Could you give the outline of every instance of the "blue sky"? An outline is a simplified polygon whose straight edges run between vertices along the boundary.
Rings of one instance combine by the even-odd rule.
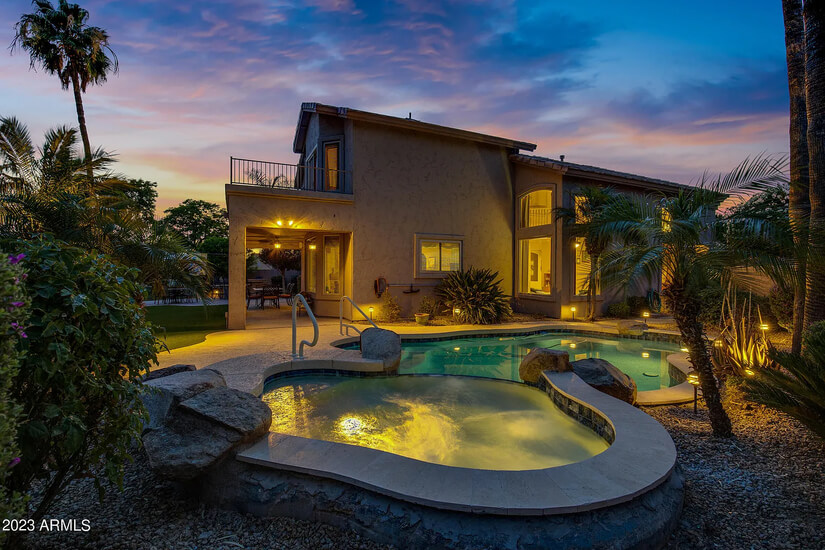
[[[787,98],[781,1],[718,2],[564,2],[399,0],[394,2],[253,0],[87,0],[79,2],[91,12],[91,24],[107,28],[122,71],[104,86],[89,89],[85,101],[92,143],[117,152],[121,173],[159,181],[160,208],[193,196],[222,202],[230,155],[283,162],[297,162],[290,145],[301,101],[316,101],[424,120],[538,143],[537,153],[686,183],[703,172],[728,170],[749,154],[787,151]],[[0,53],[0,114],[20,117],[37,137],[48,127],[77,121],[71,94],[61,90],[55,78],[29,70],[25,53]],[[0,1],[0,44],[11,44],[14,22],[31,7],[28,0]]]

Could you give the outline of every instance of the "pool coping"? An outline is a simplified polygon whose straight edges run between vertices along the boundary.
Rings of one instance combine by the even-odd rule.
[[[606,335],[636,340],[665,341],[672,343],[681,343],[681,336],[677,331],[647,330],[637,336],[619,334],[619,330],[608,327],[592,327],[582,328],[579,324],[563,324],[541,325],[518,329],[505,327],[497,328],[486,328],[456,329],[443,332],[413,333],[399,333],[403,341],[439,341],[465,337],[481,337],[489,335],[508,336],[528,335],[542,333],[573,332],[588,335]],[[637,391],[636,404],[642,406],[653,406],[686,403],[694,400],[694,390],[692,385],[685,381],[674,386],[652,390]],[[686,376],[694,370],[690,363],[688,354],[684,352],[674,352],[666,357],[668,364]],[[329,347],[341,349],[339,346],[359,341],[357,336],[348,336],[330,342]]]
[[[568,414],[585,409],[602,418],[609,426],[614,441],[605,451],[581,462],[543,469],[517,471],[472,469],[429,463],[374,449],[277,433],[271,433],[236,456],[237,460],[259,466],[337,480],[397,499],[438,509],[484,514],[532,516],[561,514],[598,509],[629,501],[655,488],[668,478],[676,464],[676,448],[667,431],[651,417],[634,407],[592,388],[572,372],[558,373],[544,372],[540,384],[558,406],[562,401]]]

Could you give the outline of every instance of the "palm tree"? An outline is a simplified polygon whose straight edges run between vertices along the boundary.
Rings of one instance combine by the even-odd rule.
[[[57,75],[64,90],[72,87],[74,95],[78,120],[87,166],[87,177],[91,180],[93,176],[91,163],[92,151],[88,135],[82,97],[88,85],[104,83],[110,73],[116,73],[118,69],[117,58],[109,46],[109,36],[104,29],[87,25],[89,12],[76,4],[70,4],[65,0],[59,0],[56,9],[49,0],[36,0],[32,3],[36,6],[34,13],[22,15],[15,27],[15,35],[12,45],[12,50],[19,47],[29,53],[32,68],[39,66],[48,73]]]
[[[713,237],[718,228],[714,214],[722,202],[732,194],[766,188],[783,182],[782,162],[765,156],[744,162],[732,172],[714,179],[704,176],[695,187],[682,189],[676,195],[667,197],[617,194],[604,208],[593,229],[602,239],[615,239],[602,256],[600,273],[605,284],[629,285],[640,278],[650,280],[663,274],[662,295],[673,315],[689,353],[691,363],[698,373],[714,434],[726,438],[732,433],[730,420],[723,407],[719,390],[713,370],[703,326],[698,317],[701,309],[699,292],[710,280],[722,276],[730,265],[724,241],[714,242]]]
[[[801,338],[804,327],[806,293],[805,276],[806,266],[805,255],[808,240],[807,227],[810,213],[807,129],[807,114],[805,94],[805,42],[802,0],[782,0],[783,10],[790,99],[790,186],[789,209],[790,222],[793,229],[794,249],[798,252],[799,258],[798,268],[801,276],[794,288],[794,301],[792,351],[799,354],[801,348]]]
[[[569,229],[571,237],[580,237],[584,239],[585,252],[590,256],[590,269],[587,282],[588,313],[586,319],[589,323],[597,319],[596,297],[598,269],[600,258],[610,241],[610,236],[603,234],[598,230],[601,216],[606,205],[610,203],[615,194],[612,188],[604,188],[593,186],[584,186],[576,192],[573,198],[574,203],[571,208],[562,207],[554,209],[555,220],[561,220]]]
[[[49,131],[42,147],[35,147],[25,126],[15,119],[0,117],[0,236],[6,238],[27,239],[38,233],[49,233],[68,243],[107,254],[122,264],[139,269],[141,281],[157,294],[162,294],[165,283],[171,279],[192,290],[201,298],[205,297],[211,270],[204,257],[189,250],[178,235],[161,224],[145,218],[137,205],[126,196],[130,184],[108,170],[114,159],[101,149],[92,152],[90,163],[76,154],[77,130],[62,127]],[[93,175],[91,181],[85,176],[90,169]]]

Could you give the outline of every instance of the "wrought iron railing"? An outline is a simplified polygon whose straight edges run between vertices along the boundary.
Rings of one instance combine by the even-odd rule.
[[[240,185],[250,185],[271,188],[294,189],[339,192],[346,192],[349,178],[348,171],[271,162],[230,157],[230,183]]]

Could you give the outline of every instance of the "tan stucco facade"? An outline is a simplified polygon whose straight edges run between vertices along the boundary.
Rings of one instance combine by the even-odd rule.
[[[496,270],[507,293],[513,295],[516,309],[567,319],[573,304],[583,315],[585,298],[575,294],[573,243],[562,224],[554,222],[538,227],[520,227],[520,197],[535,190],[552,189],[552,207],[570,206],[573,190],[590,182],[566,176],[566,167],[550,163],[531,165],[514,161],[518,149],[534,145],[475,134],[463,135],[458,130],[431,126],[420,130],[408,119],[392,124],[328,112],[302,112],[295,147],[301,162],[318,162],[325,143],[339,142],[342,154],[338,168],[347,171],[339,192],[263,188],[249,185],[226,185],[226,197],[230,220],[230,257],[229,328],[244,328],[246,319],[245,250],[269,246],[275,238],[302,248],[302,291],[313,291],[315,314],[322,316],[338,316],[341,296],[350,296],[365,312],[374,307],[375,317],[380,319],[384,298],[378,298],[373,288],[377,278],[384,278],[406,317],[415,313],[422,298],[431,295],[442,275],[421,272],[419,240],[440,240],[461,244],[461,268],[480,267]],[[522,291],[519,277],[524,277],[520,243],[525,239],[550,237],[552,262],[543,262],[540,294]],[[340,278],[332,285],[324,279],[325,257],[332,262],[326,242],[340,243]],[[353,319],[353,310],[345,303],[344,317]],[[608,304],[612,296],[603,295],[599,305]]]

